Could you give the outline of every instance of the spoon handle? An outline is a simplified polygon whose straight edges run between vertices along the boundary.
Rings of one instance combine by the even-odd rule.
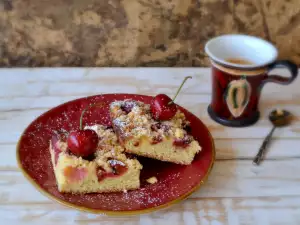
[[[253,164],[258,165],[259,165],[264,156],[265,152],[266,152],[266,148],[271,139],[273,133],[276,127],[274,125],[272,129],[269,133],[264,140],[258,152],[253,161]]]

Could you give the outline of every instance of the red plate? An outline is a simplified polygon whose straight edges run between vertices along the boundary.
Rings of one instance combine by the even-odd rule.
[[[213,140],[206,126],[195,116],[186,110],[180,107],[185,114],[188,120],[191,122],[192,134],[196,140],[198,140],[203,149],[195,158],[192,164],[188,166],[178,165],[145,158],[138,158],[144,167],[141,173],[141,188],[137,190],[119,193],[91,194],[64,194],[59,192],[57,188],[52,166],[50,162],[49,143],[53,130],[57,130],[63,128],[68,131],[79,127],[79,119],[83,109],[92,103],[103,103],[103,107],[99,108],[93,108],[85,113],[83,120],[86,125],[91,125],[96,123],[109,125],[110,123],[108,112],[108,106],[110,102],[117,100],[132,99],[150,103],[152,97],[140,95],[122,94],[109,94],[88,97],[79,99],[66,103],[54,108],[43,114],[31,123],[24,132],[21,137],[17,149],[17,158],[19,166],[25,176],[37,189],[50,198],[70,207],[94,213],[104,213],[113,215],[134,214],[149,212],[168,206],[185,198],[197,189],[206,180],[215,160],[215,152]],[[151,176],[157,177],[158,183],[151,185],[144,181]]]

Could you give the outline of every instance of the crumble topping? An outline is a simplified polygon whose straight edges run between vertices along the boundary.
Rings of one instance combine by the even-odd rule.
[[[150,110],[150,105],[142,102],[128,99],[123,101],[116,101],[110,104],[110,111],[113,116],[113,122],[114,126],[121,130],[119,134],[127,138],[132,138],[139,139],[144,136],[148,137],[154,144],[160,141],[164,138],[172,136],[178,139],[182,139],[186,142],[192,138],[187,138],[188,134],[185,128],[190,126],[189,122],[186,119],[184,114],[179,110],[177,111],[175,115],[171,120],[165,121],[157,121],[153,119]]]
[[[96,164],[99,169],[100,173],[113,173],[115,167],[123,166],[121,167],[133,166],[138,168],[142,168],[140,164],[131,159],[127,158],[125,154],[123,154],[124,148],[119,145],[118,140],[112,128],[97,124],[92,126],[87,126],[83,129],[92,129],[97,133],[99,137],[98,148],[96,152],[92,161],[85,159],[81,157],[78,157],[72,154],[68,151],[67,142],[57,139],[55,146],[61,151],[65,154],[66,157],[72,159],[78,167],[83,168],[91,164]]]
[[[83,129],[90,129],[95,131],[99,137],[100,141],[99,139],[98,147],[99,146],[105,149],[105,147],[110,146],[118,146],[118,141],[116,136],[114,133],[112,128],[107,127],[103,125],[101,125],[95,124],[97,125],[87,126]]]
[[[112,128],[107,127],[103,125],[96,124],[96,125],[91,126],[87,126],[83,129],[91,129],[95,131],[98,135],[99,137],[98,149],[95,154],[96,155],[96,159],[95,160],[97,164],[107,172],[113,172],[113,167],[117,165],[126,166],[127,159],[125,155],[120,153],[124,153],[124,148],[119,145],[118,140]]]

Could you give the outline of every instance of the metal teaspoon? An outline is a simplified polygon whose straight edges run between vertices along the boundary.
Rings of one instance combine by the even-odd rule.
[[[273,127],[272,129],[266,137],[263,142],[258,152],[253,161],[253,164],[258,165],[259,165],[262,160],[264,156],[268,145],[271,140],[272,135],[274,131],[277,127],[282,127],[287,125],[290,124],[292,116],[293,115],[289,112],[285,110],[276,109],[278,110],[273,110],[269,115],[269,119],[273,125]]]

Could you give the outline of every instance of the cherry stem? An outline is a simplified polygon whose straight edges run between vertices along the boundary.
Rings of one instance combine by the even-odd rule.
[[[103,106],[103,102],[102,104],[100,103],[93,103],[95,104],[88,105],[82,112],[80,118],[80,130],[83,130],[82,124],[83,120],[83,116],[85,112],[89,109],[93,107],[100,106],[98,107],[102,106],[101,107]]]
[[[184,84],[187,80],[188,79],[192,79],[192,77],[190,76],[186,76],[188,77],[185,77],[177,91],[175,95],[172,100],[173,101],[171,101],[168,103],[169,105],[173,103],[174,103],[175,100],[182,88]]]

